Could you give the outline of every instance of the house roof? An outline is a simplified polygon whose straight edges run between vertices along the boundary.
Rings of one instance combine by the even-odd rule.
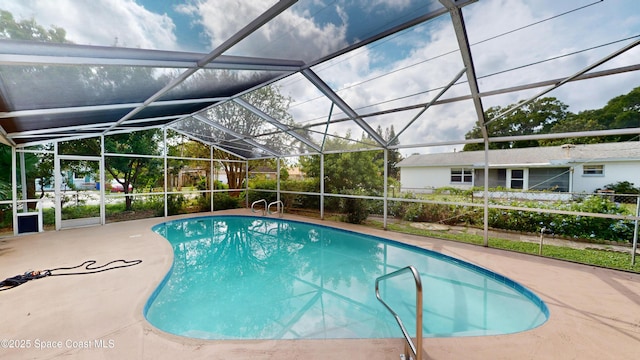
[[[640,141],[632,142],[577,145],[570,144],[558,146],[492,150],[488,152],[490,166],[513,166],[536,167],[547,167],[568,165],[574,163],[623,161],[640,160]],[[484,151],[463,151],[457,152],[433,154],[413,155],[403,160],[395,166],[399,167],[432,167],[453,166],[480,167],[484,166]]]

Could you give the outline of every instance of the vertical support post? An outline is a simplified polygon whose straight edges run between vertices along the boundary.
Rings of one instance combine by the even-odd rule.
[[[281,159],[279,158],[277,158],[277,172],[276,176],[277,184],[277,196],[276,200],[279,201],[281,200],[280,185],[280,181]],[[280,204],[278,202],[277,207],[278,205],[278,213],[280,209]]]
[[[249,160],[246,160],[245,163],[245,198],[246,208],[249,208],[249,183],[248,185],[249,179],[249,163],[248,165]]]
[[[636,218],[635,222],[634,231],[633,241],[632,252],[632,258],[631,265],[634,266],[635,264],[635,255],[637,250],[638,240],[639,222]],[[638,195],[637,198],[636,217],[640,217],[640,195]]]
[[[12,146],[11,174],[12,194],[12,205],[13,225],[14,235],[18,235],[18,219],[17,212],[18,214],[17,205],[17,157],[16,150],[15,146]]]
[[[387,231],[387,224],[388,202],[388,150],[386,147],[384,150],[384,168],[383,172],[384,174],[383,185],[384,189],[383,194],[383,229]]]
[[[214,149],[213,145],[210,145],[210,199],[210,208],[212,213],[214,210],[214,200],[215,182],[216,180],[214,176],[215,172],[214,171],[214,165],[215,163],[213,157],[214,153]]]
[[[574,185],[573,187],[574,177],[574,167],[570,167],[569,172],[569,187],[568,191],[571,195],[573,193]]]
[[[163,130],[163,151],[164,173],[164,216],[167,217],[168,215],[168,162],[167,155],[168,157],[167,138],[167,130],[166,126]]]
[[[106,188],[105,163],[105,140],[104,135],[100,135],[101,147],[100,153],[99,174],[99,181],[101,185],[99,193],[100,201],[100,217],[101,225],[105,225],[106,223],[105,188]]]
[[[539,255],[542,255],[543,247],[544,234],[546,230],[546,227],[542,227],[542,228],[540,231],[539,251]]]
[[[483,222],[483,226],[484,246],[488,248],[488,218],[489,214],[488,210],[489,198],[489,142],[485,137],[484,146],[485,144],[484,155],[484,191]]]
[[[23,211],[24,213],[28,212],[28,201],[27,203],[28,198],[27,187],[26,170],[25,157],[24,152],[19,152],[20,160],[20,176],[22,193],[23,207]]]
[[[57,140],[54,144],[54,193],[55,203],[54,207],[55,213],[55,224],[56,230],[60,230],[61,228],[62,215],[61,210],[61,193],[60,195],[62,179],[61,168],[58,148],[58,144]]]
[[[320,219],[324,221],[324,197],[325,185],[324,180],[325,182],[324,169],[324,153],[321,153],[320,156]]]

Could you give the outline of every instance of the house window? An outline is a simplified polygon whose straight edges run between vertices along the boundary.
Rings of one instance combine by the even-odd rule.
[[[583,175],[586,176],[600,176],[604,175],[604,165],[583,165]]]
[[[472,183],[473,181],[473,171],[472,169],[464,168],[452,168],[451,171],[451,183]]]
[[[528,176],[528,184],[527,188],[531,190],[548,190],[558,192],[568,192],[570,187],[570,172],[569,168],[530,168]]]
[[[511,170],[511,177],[510,188],[513,189],[523,189],[524,187],[524,170],[520,169],[514,169],[516,170]]]

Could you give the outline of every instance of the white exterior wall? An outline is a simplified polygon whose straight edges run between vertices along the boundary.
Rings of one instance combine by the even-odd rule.
[[[640,186],[640,161],[597,162],[595,161],[586,165],[604,165],[604,175],[584,175],[582,164],[574,166],[573,181],[573,192],[581,192],[592,193],[597,189],[603,187],[608,184],[613,184],[622,181],[628,181],[632,183],[637,187]]]
[[[622,181],[628,181],[632,183],[637,187],[640,187],[640,161],[630,161],[598,162],[594,161],[586,165],[604,165],[604,175],[583,175],[583,164],[578,164],[573,167],[574,171],[572,175],[572,192],[577,193],[592,193],[608,184],[613,184]],[[450,182],[452,165],[445,167],[405,167],[401,168],[401,191],[424,192],[428,192],[436,188],[447,187],[453,187],[463,189],[470,189],[473,184],[454,184]],[[526,181],[528,174],[525,174],[525,189],[528,187]]]
[[[451,178],[451,166],[446,167],[403,167],[400,172],[401,190],[403,191],[420,192],[427,192],[435,188],[446,187],[453,187],[463,189],[471,189],[474,183],[466,184],[453,184],[450,182]]]

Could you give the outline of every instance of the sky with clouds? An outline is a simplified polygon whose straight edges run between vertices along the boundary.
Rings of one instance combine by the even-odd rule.
[[[569,76],[640,37],[640,3],[636,0],[481,0],[464,8],[463,12],[481,92]],[[209,52],[277,1],[232,1],[210,0],[165,1],[143,0],[100,0],[88,1],[66,0],[0,0],[0,8],[12,12],[17,19],[32,18],[44,26],[56,25],[65,29],[69,40],[81,44],[205,52]],[[314,71],[357,111],[363,114],[430,101],[463,67],[449,15],[445,15],[314,67]],[[411,0],[346,1],[313,0],[300,2],[237,46],[232,54],[286,58],[293,54],[304,60],[312,59],[353,43],[397,15],[404,16],[425,6],[436,7],[439,3]],[[431,107],[400,137],[401,144],[421,144],[462,139],[475,123],[475,111],[470,100]],[[572,112],[602,107],[611,98],[628,92],[640,85],[640,74],[638,71],[568,84],[548,94],[567,104]],[[330,104],[302,76],[296,75],[278,82],[282,92],[293,99],[291,113],[296,121],[305,124],[321,124],[329,116]],[[397,132],[417,114],[415,110],[366,119],[371,126],[385,128],[393,123]],[[529,98],[542,88],[483,98],[484,108],[507,105]],[[594,70],[601,70],[637,64],[640,54],[640,45]],[[465,75],[442,96],[446,98],[470,94]],[[330,133],[345,133],[348,129],[358,138],[361,131],[355,124],[341,123],[330,128]]]

